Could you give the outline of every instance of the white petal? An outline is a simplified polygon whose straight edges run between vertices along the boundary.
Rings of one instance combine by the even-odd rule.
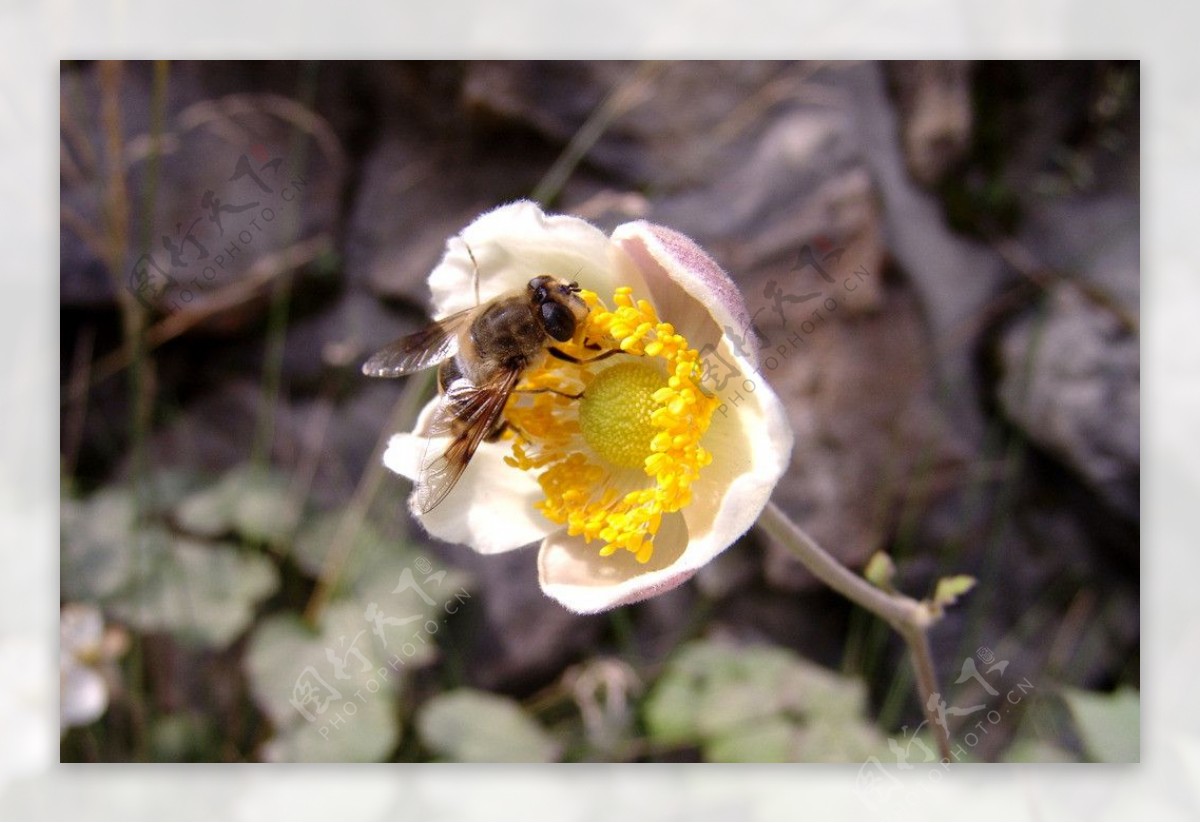
[[[701,350],[708,344],[716,345],[720,337],[731,332],[745,338],[750,332],[751,322],[741,292],[719,265],[691,239],[673,230],[644,221],[636,221],[616,227],[612,236],[616,244],[622,247],[640,270],[649,288],[651,299],[663,320],[672,323],[689,341],[693,348]],[[749,356],[757,366],[757,352],[752,345]]]
[[[524,288],[533,277],[548,274],[575,281],[607,299],[617,284],[641,285],[640,275],[603,232],[582,219],[566,215],[547,216],[532,201],[518,201],[497,208],[479,217],[456,236],[448,240],[446,254],[430,276],[434,316],[439,317],[475,306],[475,270],[467,251],[468,244],[479,267],[479,299],[486,301],[508,291]]]
[[[545,593],[572,611],[583,614],[594,613],[642,600],[676,587],[692,576],[702,563],[693,564],[688,561],[688,531],[682,515],[665,515],[655,543],[655,553],[647,564],[639,564],[631,552],[619,550],[607,557],[600,557],[601,541],[586,543],[582,537],[569,535],[563,530],[550,535],[543,543],[539,553],[539,581]]]
[[[511,454],[511,444],[501,441],[481,445],[454,488],[441,503],[430,512],[423,514],[414,511],[414,516],[429,533],[446,542],[466,545],[483,554],[500,553],[536,543],[557,527],[541,515],[533,505],[544,497],[541,488],[529,474],[504,464],[504,457]],[[448,438],[429,439],[412,433],[403,433],[392,436],[383,459],[385,466],[400,475],[415,481],[421,467],[445,448]],[[432,403],[421,416],[424,421],[428,418]]]

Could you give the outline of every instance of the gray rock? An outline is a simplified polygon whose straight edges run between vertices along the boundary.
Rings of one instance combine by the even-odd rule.
[[[1066,464],[1100,494],[1102,499],[1127,518],[1138,519],[1140,475],[1139,407],[1140,381],[1138,340],[1110,308],[1093,300],[1075,285],[1065,281],[1052,289],[1044,313],[1023,315],[1004,336],[999,349],[1002,373],[997,395],[1004,413],[1037,443]]]
[[[528,195],[542,170],[552,161],[552,153],[545,159],[519,147],[511,162],[504,157],[514,148],[489,140],[486,157],[476,158],[470,145],[431,143],[427,136],[398,128],[382,134],[366,155],[362,179],[353,204],[345,243],[347,280],[387,300],[399,300],[428,310],[429,292],[426,279],[443,254],[446,242],[483,212],[507,200]]]
[[[537,546],[497,555],[481,556],[464,547],[447,548],[445,553],[456,567],[467,570],[477,582],[486,619],[471,640],[468,652],[470,683],[481,688],[522,691],[540,686],[574,659],[595,649],[607,619],[604,615],[579,616],[543,595],[537,580]]]
[[[651,218],[686,230],[709,248],[738,281],[767,273],[785,288],[807,293],[823,287],[816,268],[802,262],[801,255],[810,248],[827,272],[851,272],[860,266],[872,272],[881,271],[884,252],[875,194],[850,113],[844,108],[791,109],[764,126],[751,147],[719,169],[710,185],[664,199],[653,208]],[[871,280],[858,293],[838,292],[859,310],[877,306],[879,293]],[[752,313],[762,301],[751,288],[745,288]]]
[[[1125,322],[1135,325],[1140,309],[1140,206],[1136,190],[1129,193],[1079,196],[1040,200],[1032,204],[1019,238],[1041,265],[1077,278],[1096,295],[1101,295],[1123,314]]]
[[[781,396],[796,438],[791,466],[774,493],[774,500],[829,552],[851,567],[861,567],[873,552],[888,547],[903,510],[923,510],[966,474],[970,449],[939,407],[933,365],[928,356],[925,330],[914,298],[895,288],[885,291],[885,302],[876,314],[855,319],[834,311],[822,322],[785,332],[775,325],[764,329],[773,344],[767,348],[763,375]],[[816,582],[786,550],[768,541],[766,572],[770,582],[788,589],[808,588]],[[773,346],[794,334],[801,344],[786,343],[787,357]]]
[[[315,389],[321,386],[321,381],[336,371],[346,374],[346,382],[357,388],[364,385],[359,366],[369,355],[391,342],[425,325],[428,316],[421,311],[393,312],[365,289],[351,287],[320,310],[292,320],[288,325],[283,356],[283,375],[294,390]],[[396,381],[388,381],[395,387],[403,384]]]
[[[939,181],[953,165],[962,158],[969,146],[972,124],[971,91],[970,87],[971,65],[965,61],[901,61],[887,64],[887,74],[895,93],[902,126],[903,144],[908,168],[913,177],[924,186],[931,186]]]
[[[565,145],[606,102],[613,101],[612,116],[597,141],[588,150],[585,163],[630,186],[673,191],[709,181],[735,153],[729,149],[761,124],[763,113],[784,101],[812,69],[804,64],[755,61],[723,61],[638,63],[609,61],[562,63],[477,62],[468,67],[463,93],[464,104],[477,121],[505,120],[523,125],[556,144]]]
[[[365,157],[361,184],[354,201],[345,246],[346,278],[354,286],[369,289],[380,297],[403,300],[427,309],[428,293],[426,279],[443,252],[446,239],[465,226],[472,216],[463,213],[461,205],[449,210],[441,204],[415,199],[412,192],[428,188],[428,182],[436,173],[433,157],[403,133],[391,132],[382,137]]]
[[[125,65],[120,82],[120,157],[110,158],[97,66],[66,74],[63,81],[62,300],[67,305],[93,305],[113,302],[117,288],[127,291],[148,310],[167,312],[196,309],[212,299],[217,292],[246,278],[255,265],[296,242],[336,231],[344,162],[340,140],[323,118],[298,102],[267,94],[238,94],[209,98],[196,68],[185,66],[174,79],[163,102],[162,126],[155,126],[153,82],[147,64]],[[238,306],[255,310],[238,314],[240,330],[263,314],[265,303],[246,295]],[[113,162],[121,163],[124,198],[114,196],[110,168]],[[127,220],[119,232],[108,227],[113,202]],[[110,271],[113,259],[120,260],[118,271]],[[113,249],[116,237],[126,241]]]
[[[986,307],[1011,277],[998,253],[984,245],[952,233],[936,197],[925,191],[910,177],[897,135],[899,131],[895,109],[887,103],[881,69],[874,65],[864,65],[848,73],[868,162],[882,199],[884,229],[890,251],[912,283],[927,322],[942,387],[940,398],[953,417],[959,431],[977,439],[983,435],[983,421],[978,407],[982,389],[971,357]]]

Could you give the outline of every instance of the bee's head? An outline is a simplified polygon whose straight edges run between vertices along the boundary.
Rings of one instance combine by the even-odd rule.
[[[530,302],[547,334],[557,341],[562,342],[569,340],[574,336],[577,325],[585,319],[588,311],[586,305],[579,296],[580,286],[574,282],[570,282],[548,275],[542,275],[529,280],[528,291]]]

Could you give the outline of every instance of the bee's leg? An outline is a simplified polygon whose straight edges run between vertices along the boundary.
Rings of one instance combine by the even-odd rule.
[[[488,436],[484,438],[486,442],[494,442],[498,440],[506,433],[511,432],[518,438],[528,444],[532,444],[532,439],[522,430],[514,424],[506,420],[497,425]]]
[[[593,352],[601,352],[603,348],[600,343],[586,337],[585,337],[581,344],[584,349]]]
[[[484,442],[494,442],[500,439],[507,431],[511,430],[519,434],[519,430],[514,426],[506,421],[502,421],[496,425],[488,435],[484,437]]]
[[[444,361],[439,365],[437,373],[437,379],[439,392],[443,394],[447,394],[452,384],[457,380],[463,377],[461,369],[458,364],[456,358],[451,358]]]
[[[560,350],[552,346],[547,349],[550,355],[567,362],[578,364],[585,364],[600,361],[617,354],[622,354],[627,353],[620,349],[611,349],[595,357],[584,359],[577,358]]]

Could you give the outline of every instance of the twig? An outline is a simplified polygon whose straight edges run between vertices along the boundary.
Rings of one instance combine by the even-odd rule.
[[[889,593],[875,587],[846,568],[782,512],[773,502],[769,502],[757,523],[772,537],[788,548],[817,578],[864,609],[886,621],[905,641],[911,652],[923,709],[930,728],[934,732],[943,761],[951,758],[948,728],[938,720],[933,705],[939,691],[926,631],[937,621],[935,615],[925,604],[898,593]]]

